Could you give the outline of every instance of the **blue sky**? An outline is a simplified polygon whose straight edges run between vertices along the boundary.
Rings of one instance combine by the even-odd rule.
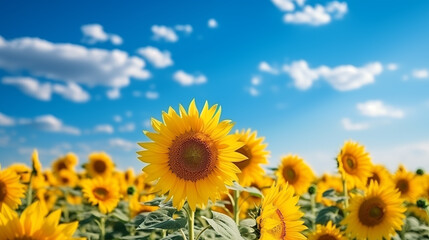
[[[429,30],[428,1],[414,1],[410,4],[403,1],[321,1],[291,0],[247,1],[143,1],[126,2],[113,1],[33,2],[0,1],[0,163],[5,166],[15,162],[28,162],[33,148],[39,148],[42,163],[46,165],[60,155],[72,151],[79,155],[81,164],[86,161],[89,152],[103,150],[110,154],[122,170],[130,166],[139,169],[144,165],[136,159],[136,142],[146,140],[141,131],[148,128],[148,122],[151,117],[160,118],[161,112],[171,106],[177,108],[179,103],[187,105],[194,97],[201,108],[205,100],[222,105],[222,118],[234,120],[237,129],[252,128],[265,138],[271,153],[270,166],[276,166],[283,154],[292,153],[300,155],[319,173],[335,170],[334,158],[345,140],[354,139],[365,145],[376,163],[383,163],[393,169],[402,161],[412,169],[419,167],[429,168],[429,72]]]

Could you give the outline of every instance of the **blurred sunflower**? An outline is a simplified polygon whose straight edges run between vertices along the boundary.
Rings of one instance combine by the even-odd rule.
[[[299,197],[294,195],[294,191],[292,187],[287,184],[278,184],[272,186],[270,190],[263,200],[260,215],[256,220],[261,233],[260,240],[270,240],[275,239],[290,240],[294,240],[307,239],[301,232],[307,229],[307,228],[301,218],[304,214],[299,209],[298,203]]]
[[[156,185],[156,189],[162,194],[168,193],[167,199],[173,198],[173,206],[180,209],[186,200],[194,212],[197,206],[205,206],[210,198],[213,202],[220,197],[220,193],[227,191],[225,184],[231,185],[234,180],[238,180],[237,175],[241,170],[233,163],[245,160],[246,157],[235,151],[243,146],[236,135],[228,135],[233,125],[229,119],[219,122],[221,111],[216,104],[209,108],[207,101],[200,114],[193,99],[187,112],[183,106],[179,106],[180,115],[172,108],[162,114],[163,122],[152,118],[152,126],[155,132],[144,132],[153,142],[138,143],[146,150],[138,152],[140,160],[148,164],[143,170],[147,175],[146,181],[159,180]]]
[[[57,201],[58,197],[62,195],[62,192],[59,190],[50,190],[42,188],[42,189],[37,190],[37,195],[36,193],[37,200],[38,198],[40,202],[48,211],[52,210],[55,205]]]
[[[265,150],[268,144],[263,143],[264,138],[260,137],[259,139],[257,136],[257,131],[252,132],[249,128],[248,130],[236,131],[235,135],[239,137],[239,141],[243,142],[245,144],[240,148],[236,151],[247,157],[247,159],[239,162],[233,162],[241,171],[238,175],[240,185],[246,187],[251,185],[256,179],[265,174],[264,169],[259,164],[267,164],[267,157],[269,152]]]
[[[20,163],[15,163],[6,168],[14,172],[20,177],[20,181],[23,183],[28,183],[30,179],[31,173],[31,168],[24,164]]]
[[[59,158],[52,163],[52,171],[54,174],[58,174],[61,170],[65,169],[73,171],[78,162],[78,160],[77,156],[73,153],[67,153],[66,155]]]
[[[146,205],[143,203],[146,202],[153,200],[155,197],[156,196],[152,194],[146,195],[142,195],[134,194],[131,199],[129,205],[130,213],[132,218],[133,218],[137,215],[144,212],[151,212],[156,210],[160,207],[156,206],[152,206]]]
[[[403,201],[400,197],[400,194],[397,190],[385,185],[380,185],[375,182],[371,182],[364,197],[357,195],[351,199],[351,204],[349,208],[349,213],[343,221],[343,224],[347,224],[346,232],[357,239],[365,239],[372,240],[391,239],[391,236],[395,235],[397,230],[401,230],[405,216],[404,213],[407,209],[402,206]]]
[[[89,162],[85,164],[85,167],[89,175],[93,177],[101,176],[102,177],[107,177],[111,175],[113,171],[114,167],[114,164],[109,155],[108,155],[104,152],[101,152],[97,153],[91,153],[89,156]]]
[[[311,168],[305,163],[303,159],[296,155],[288,155],[283,157],[280,165],[278,169],[275,174],[276,174],[277,178],[280,183],[287,183],[294,188],[296,194],[300,195],[306,192],[308,188],[312,182],[315,178],[315,176]]]
[[[330,220],[325,227],[325,225],[321,225],[317,224],[316,231],[312,233],[308,236],[308,240],[347,240],[347,239],[343,234],[340,229],[335,226]]]
[[[48,213],[47,209],[38,201],[32,204],[23,211],[19,218],[18,214],[7,206],[1,207],[0,218],[0,235],[1,239],[10,240],[14,239],[19,240],[53,239],[70,240],[74,238],[72,237],[78,226],[78,222],[67,223],[59,224],[61,216],[61,210],[57,210],[45,217]]]
[[[38,153],[37,149],[36,151],[35,149],[32,154],[32,158],[31,158],[33,170],[34,171],[36,176],[38,176],[42,174],[42,166],[39,160]]]
[[[13,171],[8,169],[2,170],[0,168],[0,210],[4,204],[11,208],[15,209],[21,204],[21,200],[24,196],[25,190],[25,186],[20,183],[20,177]]]
[[[373,181],[377,182],[379,185],[383,185],[388,184],[392,185],[391,175],[389,171],[382,165],[374,165],[371,167],[370,174],[371,172],[370,177],[367,178],[366,186],[369,186],[370,182]]]
[[[74,195],[73,193],[69,193],[68,195],[67,193],[66,199],[69,204],[74,205],[80,205],[82,202],[82,197],[79,195]]]
[[[331,206],[336,205],[336,202],[327,198],[324,198],[323,195],[324,192],[330,189],[334,189],[337,193],[341,193],[343,190],[342,181],[340,176],[327,174],[326,173],[322,175],[322,176],[317,182],[316,202],[324,204],[326,206]]]
[[[349,186],[347,187],[354,187],[358,185],[364,186],[366,182],[367,178],[371,176],[371,159],[369,155],[365,150],[364,146],[352,141],[347,141],[343,146],[340,152],[337,157],[337,161],[339,173],[343,176],[341,177],[346,180]]]
[[[402,168],[398,169],[393,177],[393,182],[395,186],[399,191],[401,195],[401,199],[402,198],[410,202],[415,202],[417,199],[421,194],[423,190],[422,186],[423,184],[422,179],[418,177],[412,172],[407,171],[406,169],[402,167]]]
[[[89,202],[93,205],[97,205],[101,213],[105,214],[111,212],[115,209],[119,202],[120,198],[119,188],[118,184],[116,180],[111,178],[106,178],[99,177],[92,179],[87,179],[82,181],[82,190],[84,197],[88,199]]]
[[[64,186],[71,187],[71,188],[75,187],[78,182],[78,178],[75,172],[67,169],[64,169],[60,171],[57,177],[57,184],[60,186]]]

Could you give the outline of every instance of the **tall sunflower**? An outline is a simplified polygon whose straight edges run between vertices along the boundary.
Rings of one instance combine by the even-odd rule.
[[[23,183],[28,183],[30,179],[31,173],[31,168],[26,165],[26,164],[19,163],[15,163],[6,168],[14,172],[20,177],[20,181]]]
[[[335,226],[330,220],[325,227],[325,225],[321,225],[317,224],[316,231],[312,233],[308,236],[308,240],[347,240],[347,239],[343,234],[340,229]]]
[[[373,181],[377,182],[379,185],[383,185],[387,184],[392,185],[391,175],[389,171],[382,165],[373,165],[371,168],[370,173],[370,177],[367,178],[366,186],[369,186],[370,182]]]
[[[20,218],[17,213],[7,206],[1,207],[0,218],[0,238],[9,240],[10,239],[28,240],[43,239],[53,239],[70,240],[74,238],[72,236],[78,227],[78,223],[77,221],[70,223],[59,224],[61,216],[61,210],[57,210],[45,217],[49,211],[38,201],[32,204],[23,211]]]
[[[337,157],[338,169],[343,179],[345,179],[350,187],[360,186],[364,186],[368,177],[370,177],[371,172],[370,172],[372,164],[371,163],[371,159],[369,155],[365,150],[364,146],[352,141],[347,141],[343,146],[340,152]]]
[[[8,169],[4,170],[0,170],[0,210],[4,204],[15,210],[21,203],[21,198],[24,198],[25,186],[20,183],[20,178],[15,172]]]
[[[78,160],[77,156],[73,153],[67,153],[67,154],[59,158],[52,163],[52,171],[54,174],[58,174],[61,170],[65,169],[73,171],[78,162]]]
[[[88,199],[89,202],[93,205],[98,205],[99,211],[105,214],[111,212],[115,209],[119,202],[120,198],[119,188],[118,184],[116,180],[112,178],[106,178],[99,177],[92,179],[87,179],[82,181],[82,190],[84,197]]]
[[[89,175],[93,177],[101,176],[102,177],[107,177],[111,175],[113,171],[114,167],[114,164],[109,155],[108,155],[104,152],[101,152],[97,153],[91,153],[89,156],[89,162],[85,164],[85,167]]]
[[[156,188],[162,194],[168,193],[167,199],[173,198],[173,205],[180,210],[186,199],[193,212],[197,206],[205,206],[210,198],[214,203],[222,192],[226,192],[225,184],[231,185],[233,181],[238,179],[237,175],[240,171],[234,162],[244,161],[246,157],[235,151],[243,146],[236,135],[228,135],[233,125],[229,119],[219,122],[221,110],[217,105],[210,107],[206,102],[200,114],[193,99],[187,112],[181,104],[179,108],[179,115],[171,106],[167,112],[162,112],[163,122],[152,118],[152,126],[155,132],[144,132],[153,142],[138,143],[146,150],[138,152],[140,160],[148,164],[143,170],[147,175],[146,181],[160,180],[156,183]]]
[[[358,239],[378,240],[385,239],[391,239],[391,236],[395,235],[395,230],[401,230],[405,216],[404,213],[407,209],[402,206],[403,202],[398,191],[386,185],[380,185],[375,182],[371,182],[364,197],[357,195],[351,199],[351,204],[349,208],[349,213],[343,221],[343,224],[347,224],[346,232],[352,236]]]
[[[249,128],[248,130],[236,131],[235,135],[239,136],[239,140],[245,144],[240,148],[236,151],[247,157],[247,159],[239,162],[235,162],[235,165],[242,171],[238,175],[240,185],[246,187],[251,185],[255,180],[265,174],[264,169],[259,165],[268,163],[267,158],[269,152],[265,150],[268,144],[263,143],[264,139],[263,137],[258,138],[256,131],[252,132]]]
[[[283,157],[280,165],[278,169],[275,173],[279,182],[283,183],[287,183],[294,188],[295,192],[299,195],[305,193],[312,182],[316,178],[311,168],[305,163],[303,159],[296,155],[288,155]]]
[[[257,217],[257,223],[261,233],[260,240],[269,240],[273,239],[290,240],[294,240],[307,239],[301,232],[307,229],[307,228],[301,218],[304,214],[299,209],[298,203],[299,197],[294,195],[294,191],[292,187],[288,186],[288,184],[278,184],[272,186],[270,190],[263,200],[260,216]]]
[[[422,179],[418,177],[412,172],[407,171],[405,168],[402,168],[398,169],[393,177],[393,182],[396,188],[397,189],[398,189],[400,193],[402,198],[410,202],[415,202],[417,199],[421,194],[423,190],[422,186],[423,182],[421,181]]]

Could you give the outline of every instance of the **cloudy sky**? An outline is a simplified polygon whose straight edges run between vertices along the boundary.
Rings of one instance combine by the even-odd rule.
[[[219,103],[222,107],[222,118],[234,120],[236,129],[251,128],[266,138],[271,153],[270,166],[276,166],[281,156],[288,153],[300,154],[318,173],[335,170],[334,158],[345,140],[354,139],[367,146],[375,162],[387,164],[392,170],[401,161],[412,169],[419,167],[429,168],[429,15],[429,1],[421,0],[408,4],[404,1],[372,1],[240,0],[236,1],[134,1],[127,4],[117,1],[28,2],[1,1],[0,16],[0,163],[6,166],[14,162],[29,162],[31,150],[37,148],[45,165],[60,155],[72,151],[77,153],[82,164],[91,151],[105,151],[113,157],[119,168],[134,167],[139,170],[143,165],[136,158],[137,142],[146,140],[141,131],[149,128],[150,117],[160,118],[161,111],[181,103],[187,105],[194,97],[201,108],[206,99],[210,104]]]

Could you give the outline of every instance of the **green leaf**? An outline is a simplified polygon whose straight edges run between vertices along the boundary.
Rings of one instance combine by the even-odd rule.
[[[174,213],[171,209],[162,209],[155,211],[148,214],[142,224],[139,225],[138,229],[142,230],[153,229],[178,229],[182,228],[186,226],[187,220],[186,218],[181,218],[173,219],[172,217]]]
[[[243,239],[240,234],[240,232],[235,222],[228,216],[224,214],[216,212],[213,212],[213,218],[211,219],[203,216],[203,217],[214,230],[216,233],[223,237],[227,239],[241,240]]]
[[[324,192],[323,192],[322,196],[327,199],[328,199],[337,203],[344,201],[344,196],[338,196],[336,191],[333,189],[329,189]]]
[[[317,215],[316,220],[317,225],[318,224],[323,224],[323,225],[327,224],[327,222],[331,221],[335,224],[338,224],[342,219],[342,215],[341,217],[339,213],[340,209],[339,208],[335,206],[330,206],[332,207],[328,207],[321,209]]]
[[[117,209],[115,209],[111,214],[112,217],[114,217],[123,222],[127,222],[129,221],[129,217],[122,212],[121,210]]]

